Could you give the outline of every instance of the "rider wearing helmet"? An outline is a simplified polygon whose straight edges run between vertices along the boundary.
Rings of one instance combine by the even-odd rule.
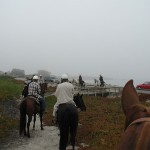
[[[38,82],[38,78],[39,79],[37,75],[33,76],[32,80],[34,81],[30,83],[28,89],[28,96],[32,96],[35,97],[37,102],[41,104],[40,105],[41,112],[44,112],[45,111],[45,107],[43,103],[43,101],[44,101],[42,96],[40,95],[41,93],[41,88]]]
[[[40,85],[38,83],[38,79],[39,79],[37,75],[33,76],[32,80],[34,81],[30,83],[28,89],[28,96],[34,96],[35,98],[39,98],[40,97],[41,89]]]
[[[55,95],[57,99],[57,101],[54,106],[53,111],[53,115],[52,113],[53,119],[53,121],[56,122],[57,118],[57,110],[59,109],[59,105],[67,103],[72,103],[74,106],[75,104],[74,100],[73,102],[74,90],[74,86],[70,83],[68,81],[68,76],[67,74],[63,74],[61,77],[61,83],[59,84],[58,85],[56,89]]]

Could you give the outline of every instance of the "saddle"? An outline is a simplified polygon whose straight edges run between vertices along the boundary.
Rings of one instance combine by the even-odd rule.
[[[31,95],[30,95],[27,97],[34,99],[39,106],[40,104],[39,99]]]

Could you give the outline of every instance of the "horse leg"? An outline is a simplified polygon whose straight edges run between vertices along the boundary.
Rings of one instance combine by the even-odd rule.
[[[70,125],[70,141],[73,148],[73,150],[75,149],[75,139],[77,131],[78,123],[78,116],[73,116],[76,118],[72,118]]]
[[[35,130],[35,126],[36,118],[36,114],[34,114],[33,126],[33,130]]]
[[[40,114],[40,118],[41,128],[42,131],[44,129],[43,126],[42,120],[43,112],[41,110]]]
[[[66,123],[65,125],[61,125],[59,126],[60,130],[60,135],[59,148],[61,150],[66,150],[67,145],[68,141],[69,131],[69,127]]]
[[[24,136],[26,136],[27,135],[26,130],[26,122],[25,120],[24,132]]]
[[[67,145],[68,141],[69,131],[69,121],[68,116],[65,115],[61,115],[64,113],[60,111],[58,111],[58,122],[60,133],[59,148],[59,150],[66,150]]]
[[[29,133],[30,124],[31,120],[32,122],[32,115],[31,115],[29,116],[28,116],[27,129],[27,136],[30,137],[30,131]]]

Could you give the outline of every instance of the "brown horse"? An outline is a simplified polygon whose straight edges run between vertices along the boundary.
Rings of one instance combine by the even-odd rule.
[[[30,131],[29,133],[30,124],[32,120],[32,116],[34,116],[33,125],[33,129],[35,129],[36,115],[37,114],[39,114],[40,118],[41,128],[42,131],[43,129],[42,119],[43,113],[40,108],[40,104],[38,103],[37,102],[35,98],[31,96],[26,96],[28,97],[24,98],[20,105],[20,128],[19,132],[20,136],[24,131],[24,135],[30,137]],[[46,89],[47,91],[47,83],[43,83],[41,86],[41,94],[43,97]],[[28,116],[28,120],[26,120],[26,115]],[[27,127],[27,134],[26,131],[26,125]]]
[[[140,104],[138,95],[133,85],[133,80],[131,80],[127,82],[123,89],[121,101],[122,103],[122,108],[124,113],[126,117],[125,124],[125,130],[123,134],[119,145],[118,150],[150,150],[150,108]]]

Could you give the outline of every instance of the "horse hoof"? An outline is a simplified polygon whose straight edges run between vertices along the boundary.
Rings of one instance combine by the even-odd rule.
[[[44,130],[44,128],[41,128],[41,130]]]

